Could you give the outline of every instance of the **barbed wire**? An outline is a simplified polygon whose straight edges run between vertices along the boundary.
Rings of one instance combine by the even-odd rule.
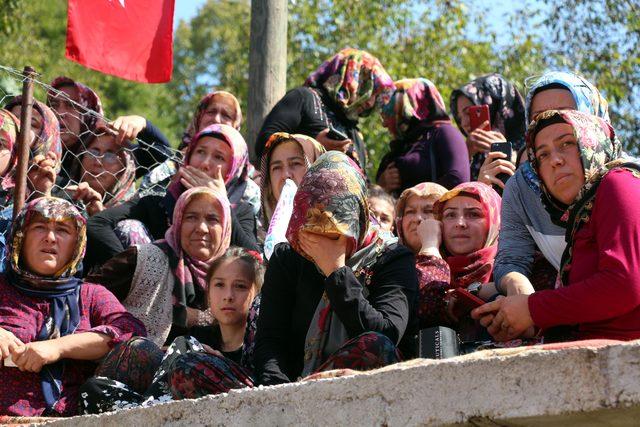
[[[130,199],[137,193],[143,196],[149,194],[163,194],[181,159],[181,153],[173,148],[140,139],[119,144],[117,132],[109,126],[111,120],[99,112],[86,107],[63,91],[65,84],[58,89],[41,80],[43,75],[39,74],[33,79],[35,99],[31,127],[31,155],[27,178],[29,190],[39,190],[42,186],[42,179],[54,169],[57,173],[51,191],[52,195],[74,201],[82,207],[87,207],[88,214],[95,214],[96,210],[117,205]],[[19,120],[20,104],[13,102],[16,95],[20,95],[25,78],[21,71],[0,64],[0,108],[10,107]],[[3,140],[2,149],[7,150],[6,144]],[[12,173],[5,170],[3,177]],[[137,163],[142,158],[145,164]],[[41,94],[45,99],[38,99]]]

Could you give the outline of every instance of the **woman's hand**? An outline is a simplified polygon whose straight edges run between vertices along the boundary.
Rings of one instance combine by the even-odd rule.
[[[312,258],[315,263],[322,272],[327,277],[340,268],[344,266],[346,261],[347,243],[346,237],[341,234],[339,238],[335,239],[304,231],[299,234],[299,242],[302,249],[308,256]]]
[[[385,191],[389,192],[397,190],[401,188],[401,179],[398,168],[396,167],[395,162],[391,162],[378,178],[377,182]]]
[[[330,131],[328,127],[322,131],[316,135],[315,139],[324,146],[327,151],[335,150],[336,151],[346,152],[350,144],[354,144],[351,139],[339,140],[330,139],[327,135]]]
[[[0,327],[0,362],[6,358],[10,356],[15,350],[25,345],[11,332]],[[2,364],[0,363],[0,367]]]
[[[442,224],[440,221],[433,219],[424,219],[417,225],[417,233],[421,242],[421,248],[419,253],[425,255],[432,255],[441,258],[439,250],[442,240]]]
[[[40,372],[43,366],[57,362],[61,357],[61,353],[58,346],[55,341],[48,340],[50,341],[39,341],[31,342],[15,349],[12,353],[12,360],[21,371],[34,372]]]
[[[49,151],[45,156],[40,154],[34,157],[33,163],[29,169],[27,176],[29,185],[32,190],[41,194],[48,196],[51,194],[51,190],[55,182],[57,174],[56,175],[55,167],[57,163],[57,159],[55,154]]]
[[[489,152],[479,172],[478,181],[490,186],[494,184],[504,189],[505,184],[496,176],[503,173],[513,177],[516,169],[516,166],[508,160],[506,154],[501,152]]]
[[[180,182],[188,189],[201,186],[208,187],[226,194],[226,189],[220,166],[217,166],[215,176],[212,178],[205,172],[191,166],[183,166],[178,171]]]
[[[501,289],[505,292],[507,296],[520,295],[528,295],[532,294],[536,291],[528,278],[520,273],[512,272],[505,275],[501,280]]]
[[[77,201],[82,201],[86,208],[87,213],[92,216],[106,209],[105,208],[102,201],[102,196],[86,182],[82,182],[78,185],[71,185],[66,187],[65,190],[73,194],[73,199]]]
[[[490,152],[491,144],[495,142],[505,142],[506,138],[500,132],[494,131],[487,131],[482,129],[488,125],[488,121],[484,123],[470,133],[467,137],[466,141],[470,159],[477,153]]]
[[[498,341],[504,341],[516,338],[528,331],[535,325],[529,311],[528,302],[529,295],[515,295],[509,297],[501,298],[475,309],[471,313],[473,318],[480,321],[481,325],[487,328],[488,332]]]
[[[310,375],[302,379],[301,381],[311,381],[330,378],[334,378],[341,377],[349,375],[356,375],[361,372],[350,369],[337,369],[335,370],[331,370],[322,372],[318,372]]]
[[[117,132],[116,143],[121,144],[125,141],[133,141],[137,136],[146,126],[146,120],[144,117],[135,115],[131,115],[127,116],[121,116],[109,123],[110,127]]]

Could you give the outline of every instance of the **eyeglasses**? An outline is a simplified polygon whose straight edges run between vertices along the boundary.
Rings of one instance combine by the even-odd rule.
[[[86,152],[96,159],[100,160],[106,163],[114,163],[119,162],[119,157],[117,153],[110,152],[106,152],[102,153],[98,150],[94,148],[89,148]]]

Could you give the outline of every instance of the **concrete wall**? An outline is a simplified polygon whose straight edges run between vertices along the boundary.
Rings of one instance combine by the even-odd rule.
[[[488,351],[441,361],[416,360],[351,377],[235,391],[228,394],[168,403],[151,408],[129,410],[97,416],[76,417],[48,424],[73,427],[141,425],[351,425],[385,425],[393,426],[464,423],[468,425],[487,426],[561,425],[640,425],[640,400],[640,342],[597,348],[581,348],[553,351],[530,349],[511,349]]]

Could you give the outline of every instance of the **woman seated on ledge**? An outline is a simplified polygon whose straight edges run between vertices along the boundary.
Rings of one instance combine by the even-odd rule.
[[[442,325],[454,327],[459,333],[463,341],[477,341],[483,339],[484,332],[469,318],[468,313],[461,313],[454,298],[447,293],[450,289],[463,288],[485,300],[491,299],[497,293],[491,281],[494,261],[497,250],[498,231],[500,226],[500,217],[501,197],[490,187],[480,182],[471,182],[461,184],[442,195],[434,205],[435,219],[424,219],[418,228],[421,238],[416,265],[421,277],[421,328]]]
[[[559,275],[560,282],[555,289],[536,292],[530,295],[512,295],[475,309],[474,314],[497,340],[507,340],[533,331],[534,326],[542,329],[546,340],[553,334],[557,338],[557,330],[551,332],[550,328],[561,326],[566,327],[561,336],[562,340],[583,339],[608,339],[631,340],[640,338],[640,220],[638,214],[640,210],[640,164],[634,159],[620,158],[621,147],[610,125],[598,117],[575,111],[552,110],[540,114],[530,126],[527,135],[527,145],[529,160],[542,181],[542,197],[546,209],[563,209],[567,232],[567,246],[562,257]]]
[[[412,254],[387,233],[379,233],[377,227],[372,225],[366,198],[366,186],[364,177],[355,163],[343,153],[332,151],[322,155],[308,170],[295,196],[292,216],[287,231],[288,243],[277,244],[266,271],[256,338],[255,359],[257,384],[267,385],[291,382],[318,372],[336,369],[368,370],[401,361],[397,346],[403,340],[402,350],[413,350],[408,343],[416,334],[415,304],[417,293],[417,279]]]
[[[77,412],[80,385],[96,371],[96,362],[106,355],[98,369],[102,375],[122,380],[134,387],[142,387],[152,379],[143,374],[147,368],[152,373],[159,364],[161,358],[155,353],[145,354],[147,341],[141,338],[129,340],[134,336],[146,336],[143,324],[125,310],[113,295],[101,286],[85,283],[78,277],[86,240],[85,220],[71,204],[63,200],[49,197],[33,200],[21,211],[15,221],[9,246],[7,273],[0,277],[0,385],[0,414],[27,416],[69,416]],[[136,366],[139,376],[126,371],[128,366]],[[145,356],[140,360],[124,360],[138,355]]]

